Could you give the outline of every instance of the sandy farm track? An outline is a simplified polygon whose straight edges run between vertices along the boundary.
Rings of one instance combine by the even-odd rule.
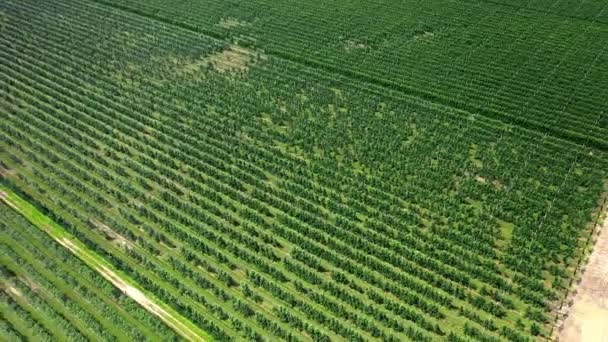
[[[110,267],[108,263],[94,252],[89,250],[72,236],[65,232],[63,228],[46,216],[41,213],[33,206],[20,198],[16,194],[0,189],[0,204],[4,203],[22,215],[33,224],[48,234],[52,238],[113,284],[125,294],[151,313],[157,316],[180,335],[189,341],[205,341],[210,339],[205,332],[199,329],[193,324],[156,298],[151,297],[136,287],[136,282],[124,275],[120,275]],[[11,288],[7,289],[14,295],[19,296],[18,290]]]
[[[578,286],[570,312],[558,334],[558,341],[577,342],[608,342],[608,215],[603,222],[600,233],[583,275],[581,282]]]

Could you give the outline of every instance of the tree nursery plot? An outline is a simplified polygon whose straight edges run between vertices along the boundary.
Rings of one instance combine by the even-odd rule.
[[[68,340],[73,341],[102,340],[177,340],[176,334],[106,281],[93,270],[88,268],[59,244],[54,242],[42,231],[34,227],[6,205],[1,205],[0,210],[1,220],[0,224],[2,249],[3,253],[0,262],[0,271],[2,275],[1,291],[2,337],[11,340]]]
[[[450,0],[365,1],[169,0],[2,0],[0,7],[0,338],[10,340],[395,341],[532,341],[556,337],[561,313],[599,230],[608,184],[608,2],[593,0],[532,1]]]

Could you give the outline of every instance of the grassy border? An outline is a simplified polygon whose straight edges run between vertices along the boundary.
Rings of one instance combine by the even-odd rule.
[[[70,234],[62,227],[41,212],[35,207],[25,200],[21,198],[14,192],[3,186],[0,186],[0,200],[35,226],[45,232],[52,238],[80,259],[88,266],[116,286],[114,282],[118,279],[123,283],[138,290],[145,295],[146,298],[158,307],[165,311],[168,315],[162,315],[148,307],[141,305],[145,309],[161,319],[165,323],[185,339],[191,341],[213,341],[212,337],[186,318],[181,315],[169,306],[161,301],[152,294],[140,288],[137,283],[124,273],[114,268],[111,264],[91,250]],[[112,277],[98,271],[102,268],[112,272]],[[67,248],[65,243],[67,239],[75,248]]]

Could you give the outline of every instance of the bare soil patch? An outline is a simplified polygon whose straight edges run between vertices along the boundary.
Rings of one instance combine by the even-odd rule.
[[[232,72],[246,72],[248,69],[248,65],[253,62],[256,56],[255,51],[235,45],[231,45],[231,46],[223,50],[209,56],[204,59],[205,64],[209,64],[217,71],[221,73]]]
[[[578,342],[608,342],[608,215],[606,215],[592,253],[586,266],[581,281],[569,302],[565,313],[566,317],[557,334],[557,341]]]
[[[73,253],[77,255],[81,255],[81,251],[79,247],[75,245],[72,241],[67,238],[62,238],[57,240],[60,244],[69,250]]]
[[[16,174],[16,171],[7,167],[1,161],[0,164],[0,178],[7,178]]]
[[[123,236],[117,233],[112,229],[106,225],[96,220],[90,220],[90,223],[104,234],[107,239],[111,241],[118,246],[125,249],[131,250],[134,248],[134,244]]]
[[[40,285],[31,279],[27,277],[23,276],[25,277],[21,277],[21,279],[33,292],[37,292],[40,291]]]
[[[347,51],[360,50],[366,49],[370,46],[369,45],[363,42],[356,39],[349,39],[345,41],[345,43],[344,47]]]
[[[420,31],[415,34],[414,37],[415,40],[422,39],[426,39],[434,37],[434,33],[429,31]]]
[[[480,183],[485,184],[487,183],[487,179],[484,177],[477,175],[475,176],[475,180],[479,182]]]
[[[217,25],[225,29],[231,29],[239,27],[248,26],[249,24],[248,22],[237,20],[239,19],[231,18],[222,18],[218,24]]]
[[[12,296],[18,297],[22,297],[23,295],[21,291],[17,288],[11,284],[8,284],[8,283],[3,286],[5,286],[4,289],[6,293]]]
[[[263,53],[259,52],[233,44],[224,49],[199,59],[194,60],[183,63],[179,66],[178,70],[180,73],[191,74],[196,74],[205,68],[209,68],[223,74],[234,73],[245,74],[248,70],[249,65],[259,60],[264,60],[267,58]]]

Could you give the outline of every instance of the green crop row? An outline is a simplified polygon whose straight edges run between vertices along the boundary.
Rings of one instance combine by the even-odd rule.
[[[503,118],[511,90],[492,100],[482,91],[457,101],[474,104],[473,97],[497,105],[484,113],[404,89],[412,82],[401,75],[362,77],[345,63],[341,67],[306,56],[295,58],[288,48],[265,48],[264,37],[257,43],[236,43],[218,27],[199,28],[180,16],[165,18],[165,11],[132,13],[130,2],[118,7],[81,0],[55,1],[7,1],[0,8],[10,23],[0,30],[1,163],[4,184],[19,192],[83,243],[160,300],[218,340],[467,340],[527,340],[550,331],[552,304],[561,299],[582,249],[579,239],[589,233],[589,222],[606,177],[607,155],[594,143],[602,128],[576,140],[571,137],[595,122],[592,116],[579,117],[581,125],[563,134]],[[73,316],[30,318],[9,299],[5,316],[14,318],[3,330],[18,336],[28,325],[44,332],[52,318],[65,327]],[[14,237],[6,247],[16,259],[26,237]],[[87,309],[91,320],[98,316],[108,303],[100,300]],[[584,112],[599,108],[592,98],[578,108]],[[537,92],[544,97],[562,91],[557,88]],[[47,312],[65,310],[49,301]],[[498,69],[488,84],[505,77]],[[559,109],[567,97],[546,106]],[[265,26],[272,33],[285,22]],[[577,121],[572,115],[563,117],[565,125]],[[289,48],[297,50],[307,32]],[[441,63],[442,54],[434,50],[434,62]],[[67,330],[46,330],[51,336]],[[429,85],[438,76],[427,74]],[[516,81],[519,90],[529,81]],[[270,2],[268,8],[285,11]],[[208,11],[221,8],[218,1]]]

